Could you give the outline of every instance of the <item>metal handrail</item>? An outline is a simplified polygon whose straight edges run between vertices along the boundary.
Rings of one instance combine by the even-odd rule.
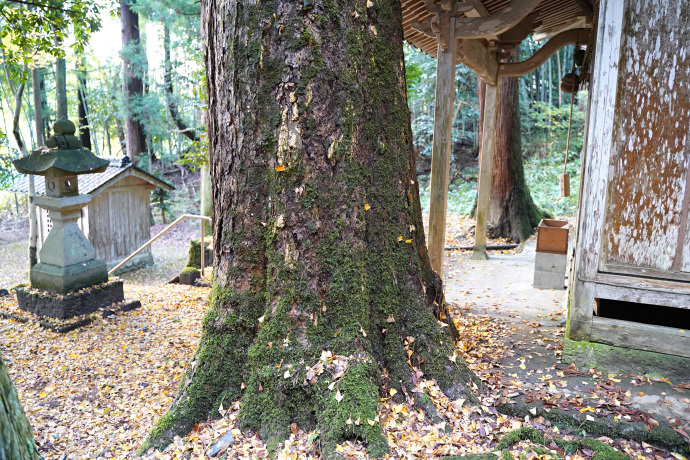
[[[150,245],[160,237],[182,221],[189,218],[201,219],[201,238],[200,242],[201,254],[201,274],[204,275],[205,255],[205,243],[204,238],[205,222],[211,222],[211,218],[206,216],[183,214],[159,233],[150,239],[143,245],[118,264],[107,273],[110,275],[114,274],[119,269]]]

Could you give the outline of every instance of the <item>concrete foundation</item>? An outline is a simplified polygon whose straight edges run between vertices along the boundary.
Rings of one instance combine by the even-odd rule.
[[[535,263],[533,287],[537,289],[565,289],[565,276],[567,264],[567,254],[555,254],[540,252],[536,252]]]

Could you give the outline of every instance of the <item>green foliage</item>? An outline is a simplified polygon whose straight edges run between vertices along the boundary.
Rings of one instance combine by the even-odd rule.
[[[32,62],[36,54],[48,54],[55,57],[61,57],[65,54],[60,43],[65,42],[71,30],[74,40],[72,46],[76,53],[83,51],[91,34],[100,28],[99,7],[98,2],[83,0],[74,0],[67,4],[61,1],[49,0],[36,1],[30,6],[12,2],[0,2],[0,50],[5,58],[5,64],[14,81],[26,81],[28,74],[23,66]],[[46,6],[35,6],[39,4]]]
[[[528,155],[535,154],[540,155],[560,153],[564,155],[566,149],[568,130],[570,122],[570,104],[564,104],[560,107],[544,102],[537,102],[527,114],[523,113],[523,119],[527,118],[527,123],[532,123],[529,130],[530,136],[530,141],[528,145],[531,151],[524,152]],[[587,91],[581,91],[577,97],[577,102],[573,108],[571,140],[569,150],[569,160],[579,156],[583,146],[583,135],[586,113]]]
[[[14,179],[15,175],[15,171],[13,166],[12,161],[18,157],[17,151],[10,146],[6,137],[0,132],[0,189],[3,189],[10,185]]]
[[[412,128],[414,135],[414,144],[418,154],[431,155],[431,146],[433,135],[434,105],[436,86],[436,60],[408,44],[404,45],[408,102],[411,113]],[[459,139],[463,137],[462,120],[468,123],[478,116],[477,78],[473,71],[463,65],[456,66],[453,135],[453,139]],[[470,130],[464,130],[464,138],[474,139],[474,132]]]
[[[171,211],[170,201],[169,203],[170,194],[168,191],[162,188],[158,188],[152,192],[152,201],[154,208],[160,211],[163,223],[166,223],[166,214],[169,215]]]

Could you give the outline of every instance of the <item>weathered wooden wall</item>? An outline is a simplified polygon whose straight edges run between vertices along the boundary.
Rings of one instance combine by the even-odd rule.
[[[690,271],[690,254],[682,254],[690,239],[687,225],[690,190],[687,186],[688,164],[688,128],[690,124],[690,6],[683,0],[637,0],[629,2],[624,13],[614,135],[609,171],[608,196],[602,271],[616,271],[607,264],[622,264],[630,267],[657,269],[646,274],[664,278],[666,271]]]
[[[571,280],[567,337],[573,340],[583,340],[686,356],[690,356],[690,336],[687,325],[678,324],[678,329],[657,323],[653,313],[661,306],[673,309],[690,309],[690,231],[688,223],[688,211],[690,207],[690,56],[690,2],[682,0],[601,0],[583,166],[574,268]],[[600,305],[612,305],[611,301],[634,302],[649,310],[649,318],[643,323],[607,317]]]
[[[90,239],[96,250],[96,257],[110,265],[118,262],[136,250],[150,238],[150,205],[149,190],[155,187],[138,178],[131,176],[122,179],[106,189],[100,194],[93,197],[89,212]],[[143,252],[150,255],[150,247]]]

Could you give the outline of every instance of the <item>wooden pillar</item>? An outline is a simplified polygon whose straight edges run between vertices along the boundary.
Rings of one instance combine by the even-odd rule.
[[[481,145],[481,153],[479,173],[475,231],[475,242],[472,256],[472,260],[488,260],[486,249],[487,223],[491,182],[491,172],[492,160],[496,145],[500,91],[500,77],[496,86],[486,84],[483,125],[483,131]]]
[[[449,18],[449,37],[448,44],[445,48],[440,43],[438,48],[437,73],[435,100],[434,128],[432,152],[428,250],[431,268],[442,278],[445,243],[446,211],[449,180],[449,168],[451,149],[453,114],[456,41],[455,36],[455,18]]]

